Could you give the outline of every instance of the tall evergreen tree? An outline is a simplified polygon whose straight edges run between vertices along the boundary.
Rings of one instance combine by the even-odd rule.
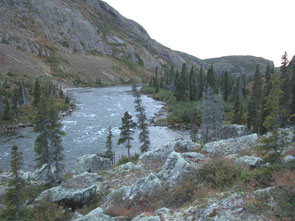
[[[111,160],[112,164],[114,163],[114,153],[112,149],[112,144],[113,146],[112,141],[113,136],[112,131],[112,127],[110,126],[108,130],[108,135],[106,141],[106,147],[105,156]]]
[[[223,101],[220,95],[215,95],[213,90],[209,85],[206,90],[205,90],[203,94],[202,111],[202,117],[201,132],[204,142],[207,142],[213,140],[219,139],[220,133],[220,131],[223,125],[223,121],[224,107]]]
[[[190,101],[196,100],[197,98],[197,78],[196,73],[193,67],[192,66],[189,74],[189,95]]]
[[[256,71],[253,78],[253,84],[251,96],[249,106],[249,110],[248,114],[249,124],[252,128],[253,130],[253,132],[260,133],[261,131],[261,126],[262,122],[261,121],[262,101],[262,81],[260,71],[259,64],[257,64],[256,69]]]
[[[37,79],[36,78],[33,92],[33,98],[34,98],[33,102],[33,106],[35,106],[35,107],[39,104],[41,95],[41,89],[39,84],[39,80]]]
[[[7,97],[6,96],[5,103],[3,116],[3,120],[8,120],[6,121],[11,120],[11,116],[10,105]]]
[[[4,200],[5,203],[10,210],[11,208],[15,219],[13,220],[19,220],[20,217],[21,203],[24,197],[24,188],[25,184],[24,180],[20,177],[19,172],[21,168],[22,164],[22,152],[18,152],[18,148],[15,144],[12,148],[11,152],[11,156],[10,167],[12,174],[13,178],[9,181],[8,186],[9,187],[5,195]]]
[[[130,150],[131,146],[130,141],[134,139],[132,136],[134,134],[134,130],[132,130],[136,127],[136,123],[133,122],[132,117],[126,110],[122,119],[122,123],[120,128],[119,129],[121,130],[120,137],[118,141],[118,145],[125,143],[126,143],[126,147],[128,151],[128,158],[130,162]]]
[[[135,91],[134,95],[135,97],[135,108],[137,113],[138,123],[139,124],[137,124],[140,131],[139,136],[139,140],[141,144],[141,148],[140,146],[141,152],[147,152],[149,149],[150,142],[149,137],[149,132],[146,114],[145,115],[145,110],[142,104],[141,96],[139,91]]]
[[[289,114],[290,107],[290,103],[291,97],[290,98],[291,92],[291,80],[288,71],[288,66],[289,62],[287,52],[285,52],[283,56],[281,58],[281,65],[280,69],[282,81],[281,85],[281,89],[283,93],[283,94],[281,97],[281,104],[284,109],[287,113],[283,118],[282,121],[282,125],[285,126],[286,126],[288,120],[287,118]]]
[[[0,118],[2,118],[4,111],[4,105],[2,95],[0,91]]]
[[[227,71],[225,71],[223,75],[223,81],[222,86],[223,98],[225,102],[227,101],[229,96],[231,92],[230,84],[229,80],[229,76]]]
[[[242,107],[240,101],[240,97],[237,93],[235,100],[234,106],[234,110],[233,123],[236,124],[241,124],[242,118]]]
[[[61,179],[62,169],[63,171],[63,165],[61,162],[64,158],[64,156],[62,152],[64,148],[63,147],[61,143],[62,143],[62,138],[65,134],[65,133],[62,129],[62,125],[59,121],[58,115],[58,111],[55,109],[53,105],[52,105],[49,112],[49,132],[48,136],[49,150],[49,158],[52,163],[55,168],[55,174],[53,174],[54,180],[53,178],[53,183],[56,184],[60,183]],[[48,170],[51,170],[50,166],[48,163]],[[50,173],[50,171],[47,172]]]
[[[215,78],[213,65],[211,63],[211,67],[208,69],[207,76],[207,82],[210,87],[214,90],[214,93],[217,93],[216,80]]]
[[[188,93],[187,78],[187,70],[186,65],[187,64],[183,63],[182,68],[182,70],[178,78],[175,83],[175,92],[174,94],[177,100],[180,101],[186,101],[188,97]]]
[[[12,102],[11,109],[14,117],[17,117],[18,107],[18,89],[16,88],[14,88],[12,98]]]
[[[295,122],[295,65],[294,63],[292,70],[292,74],[291,89],[291,98],[290,113],[290,118],[293,123]]]
[[[270,93],[267,98],[267,103],[266,107],[268,111],[269,115],[268,115],[262,125],[269,131],[273,134],[269,137],[263,138],[262,143],[263,144],[258,147],[265,156],[265,161],[272,163],[276,163],[279,161],[281,153],[285,145],[284,139],[279,142],[279,135],[278,130],[281,125],[282,121],[283,112],[282,108],[280,104],[281,97],[283,93],[281,89],[281,80],[279,74],[274,73],[271,80],[272,86]]]
[[[197,81],[198,94],[197,96],[198,100],[202,98],[203,93],[205,85],[206,85],[205,80],[203,69],[201,66],[198,76]]]

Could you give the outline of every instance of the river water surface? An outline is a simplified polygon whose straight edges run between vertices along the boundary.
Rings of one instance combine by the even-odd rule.
[[[122,155],[127,155],[127,150],[124,145],[116,145],[120,134],[121,118],[126,110],[133,116],[133,120],[137,122],[134,104],[134,98],[130,92],[130,87],[107,87],[109,88],[80,89],[69,91],[70,96],[74,98],[77,107],[71,116],[67,116],[62,119],[63,129],[67,134],[63,139],[63,143],[65,159],[64,164],[69,171],[74,168],[77,158],[89,153],[103,153],[105,150],[105,144],[108,133],[108,127],[111,126],[113,134],[113,148],[116,153],[116,160]],[[18,145],[23,154],[24,159],[23,171],[33,170],[35,164],[34,159],[34,141],[39,134],[32,132],[32,128],[24,128],[11,133],[0,134],[0,170],[9,170],[10,154],[11,146],[14,144]],[[151,145],[151,149],[156,149],[169,142],[183,137],[187,137],[188,133],[181,131],[175,131],[165,127],[153,126],[149,126]],[[163,103],[155,100],[143,94],[142,99],[148,119],[149,119],[163,107]],[[136,129],[132,143],[131,153],[139,152],[138,132]]]

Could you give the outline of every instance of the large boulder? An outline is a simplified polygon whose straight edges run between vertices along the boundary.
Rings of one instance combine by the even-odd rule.
[[[250,168],[255,168],[259,167],[262,161],[263,160],[259,157],[253,156],[245,156],[241,157],[237,159],[236,158],[236,163],[237,163],[245,167]]]
[[[43,200],[47,200],[52,202],[59,203],[68,207],[75,208],[80,207],[87,203],[96,193],[96,189],[97,189],[96,185],[93,185],[86,188],[79,189],[75,188],[70,188],[62,186],[53,187],[53,188],[43,191],[35,200],[35,202],[39,202]]]
[[[119,204],[124,202],[125,199],[131,200],[135,198],[138,199],[143,198],[141,197],[151,196],[157,193],[157,192],[162,186],[162,182],[155,174],[151,173],[149,175],[140,179],[134,184],[130,186],[124,186],[118,189],[113,189],[111,193],[107,195],[104,206],[105,210],[113,207]]]
[[[93,210],[89,213],[84,216],[80,217],[76,219],[72,219],[72,221],[109,221],[116,220],[108,215],[104,214],[104,211],[99,207],[97,208]]]
[[[191,140],[177,140],[179,141],[172,142],[166,145],[165,145],[158,149],[146,152],[140,156],[138,162],[137,166],[138,165],[145,169],[157,169],[163,166],[167,159],[169,155],[172,151],[183,152],[190,152],[194,149],[200,145],[200,144],[192,142]]]
[[[88,154],[83,156],[78,159],[78,163],[75,170],[77,173],[86,172],[92,173],[95,172],[102,170],[110,169],[112,165],[110,159],[101,157],[95,154]]]
[[[190,152],[200,145],[199,143],[196,143],[188,139],[182,139],[180,140],[176,140],[178,141],[174,142],[174,151],[179,152]]]
[[[284,156],[283,163],[287,163],[294,162],[295,164],[295,156],[289,155],[288,154],[285,158]]]
[[[256,143],[258,140],[258,136],[255,132],[255,134],[253,134],[236,138],[224,140],[220,140],[218,141],[208,143],[203,147],[202,151],[215,155],[226,155],[238,153],[244,150],[250,149],[250,148],[254,147]]]
[[[191,164],[184,159],[181,153],[178,153],[173,151],[168,157],[161,171],[159,171],[157,175],[159,176],[159,178],[170,185],[172,185],[176,183],[181,183],[185,177],[187,175],[194,172],[194,168],[195,170],[197,168]]]
[[[49,165],[45,164],[43,166],[32,173],[28,173],[24,174],[24,178],[28,179],[26,180],[33,179],[34,179],[38,181],[42,181],[47,182],[47,178],[48,166]],[[55,166],[51,166],[50,168],[51,172],[53,175],[54,180],[58,181],[59,180],[64,176],[65,172],[65,170],[63,166],[60,167],[58,171],[57,171]]]
[[[128,162],[128,163],[123,164],[118,167],[118,169],[121,169],[126,171],[141,170],[141,167],[138,165],[133,164],[132,162]]]
[[[220,134],[222,139],[226,139],[235,138],[248,135],[249,133],[249,131],[247,127],[248,126],[235,124],[231,124],[229,125],[225,125],[223,126]]]

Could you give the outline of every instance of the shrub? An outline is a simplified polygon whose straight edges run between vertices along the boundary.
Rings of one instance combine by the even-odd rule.
[[[241,179],[243,183],[247,184],[252,183],[252,184],[255,183],[255,188],[262,188],[269,187],[273,181],[272,172],[277,169],[278,168],[276,168],[272,166],[267,166],[269,167],[258,168],[254,170],[250,171],[242,172]]]
[[[5,209],[1,211],[0,212],[0,220],[3,221],[10,221],[15,220],[14,213],[15,215],[15,210],[13,209]],[[25,221],[29,221],[34,220],[33,217],[33,209],[24,207],[22,209],[21,207],[20,214],[21,220]]]
[[[119,160],[117,164],[118,166],[129,162],[129,161],[128,157],[123,155]],[[140,155],[139,154],[135,154],[130,157],[130,162],[134,163],[135,164],[136,164]]]
[[[199,171],[199,180],[200,180],[208,185],[212,188],[216,189],[220,189],[225,187],[230,186],[235,183],[235,182],[241,175],[241,169],[233,160],[225,159],[220,159],[214,158],[216,159],[213,159],[202,167]]]
[[[43,200],[37,204],[35,204],[33,209],[34,215],[34,220],[37,221],[45,221],[43,220],[50,221],[60,221],[69,220],[69,217],[66,216],[62,207],[45,199],[46,200]]]

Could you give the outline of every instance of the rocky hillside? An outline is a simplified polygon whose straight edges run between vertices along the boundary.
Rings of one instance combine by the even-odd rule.
[[[237,72],[236,66],[242,72],[251,70],[254,63],[259,62],[264,64],[272,62],[252,57],[236,57],[241,59],[202,60],[180,52],[176,52],[151,39],[146,30],[134,21],[127,19],[105,2],[98,0],[29,0],[25,1],[13,0],[5,0],[0,2],[0,78],[4,79],[7,73],[22,77],[30,76],[34,77],[38,76],[57,80],[60,84],[65,83],[70,85],[73,81],[87,83],[92,82],[99,78],[106,83],[122,83],[132,77],[142,78],[147,77],[159,66],[169,64],[179,68],[185,61],[197,67],[202,66],[207,69],[210,63],[216,64],[216,71],[220,72],[227,68],[231,72]]]
[[[7,73],[9,69],[22,74],[31,74],[56,77],[60,80],[64,79],[81,77],[88,81],[95,80],[96,76],[109,83],[118,82],[122,78],[129,78],[134,75],[142,77],[157,67],[169,63],[179,68],[185,60],[175,52],[151,39],[143,27],[131,20],[125,18],[105,2],[97,0],[51,0],[45,1],[37,0],[19,1],[0,1],[0,52],[1,74]]]

